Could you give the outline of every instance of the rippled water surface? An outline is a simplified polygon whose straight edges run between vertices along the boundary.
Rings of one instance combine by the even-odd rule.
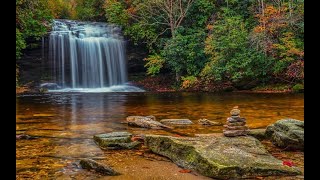
[[[166,159],[146,152],[142,153],[138,150],[114,151],[104,151],[99,149],[92,140],[92,135],[116,131],[128,131],[135,134],[171,134],[175,132],[189,136],[196,134],[222,132],[222,126],[205,127],[197,123],[198,119],[203,118],[224,123],[232,107],[237,105],[241,111],[241,116],[247,119],[248,128],[262,128],[282,118],[291,118],[304,120],[304,99],[303,94],[244,94],[226,93],[222,94],[200,93],[150,93],[146,92],[134,93],[83,93],[68,93],[26,94],[17,95],[16,102],[16,133],[36,136],[36,139],[16,140],[16,155],[17,179],[33,178],[40,179],[46,178],[57,179],[173,179],[208,179],[199,175],[191,173],[179,173],[180,168]],[[124,122],[126,117],[132,115],[154,115],[159,120],[166,118],[187,118],[193,121],[194,125],[174,127],[174,132],[168,132],[161,130],[149,130],[127,126]],[[80,168],[78,164],[79,159],[85,157],[92,158],[109,165],[123,174],[115,177],[104,177]]]

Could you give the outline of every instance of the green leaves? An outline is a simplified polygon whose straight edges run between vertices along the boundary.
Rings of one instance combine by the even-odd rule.
[[[204,44],[205,34],[204,30],[190,30],[184,33],[187,35],[183,35],[178,32],[175,37],[167,41],[165,46],[161,53],[161,54],[165,59],[170,69],[177,73],[182,73],[182,75],[186,75],[191,76],[189,75],[197,76],[200,72],[207,60],[207,59],[204,53]]]
[[[251,47],[248,38],[249,34],[246,22],[242,16],[238,15],[233,11],[229,9],[223,9],[223,12],[219,16],[219,17],[213,25],[212,35],[208,36],[206,43],[206,52],[210,57],[210,61],[202,71],[201,76],[211,76],[211,78],[218,80],[231,80],[235,82],[249,78],[262,78],[266,77],[268,71],[271,71],[267,68],[271,65],[272,61],[262,53]]]
[[[48,7],[48,0],[31,0],[27,1],[23,0],[16,0],[16,58],[20,58],[21,54],[21,50],[27,47],[26,39],[33,39],[38,40],[47,32],[49,27],[46,25],[51,21],[52,17],[51,12]]]
[[[23,34],[19,31],[20,30],[16,28],[16,59],[19,59],[22,54],[21,51],[26,48],[26,44],[24,38],[23,39]]]
[[[144,67],[147,67],[147,74],[153,76],[159,73],[161,68],[162,68],[165,61],[160,55],[156,54],[154,55],[150,55],[148,58],[144,59],[146,62],[147,60],[147,62]]]

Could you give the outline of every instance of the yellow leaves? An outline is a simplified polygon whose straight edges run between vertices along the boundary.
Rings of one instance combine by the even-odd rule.
[[[256,33],[260,33],[265,31],[271,34],[272,35],[277,32],[278,29],[288,26],[288,24],[285,17],[285,11],[283,11],[283,8],[280,8],[280,10],[271,5],[267,5],[265,9],[264,8],[264,13],[256,14],[255,17],[259,19],[258,20],[260,24],[256,27],[254,28],[254,32]]]
[[[126,10],[128,14],[135,14],[136,13],[136,9],[133,7],[131,7]]]
[[[154,75],[160,72],[160,70],[163,66],[165,62],[165,60],[159,55],[153,55],[149,56],[150,57],[144,59],[144,61],[149,61],[144,65],[146,66],[143,66],[148,68],[147,70],[147,74],[150,75]]]
[[[209,30],[213,30],[213,28],[214,26],[210,24],[208,24],[206,28]]]
[[[189,76],[185,77],[182,77],[183,82],[182,83],[181,87],[184,89],[185,89],[192,87],[196,82],[198,82],[197,78],[193,76]]]
[[[256,33],[260,33],[264,31],[266,29],[262,26],[261,25],[254,27],[253,31]]]

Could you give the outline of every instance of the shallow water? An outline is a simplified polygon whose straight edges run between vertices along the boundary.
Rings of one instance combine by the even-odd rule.
[[[207,127],[197,124],[198,119],[203,118],[224,123],[232,107],[237,105],[241,111],[241,116],[247,119],[248,128],[262,128],[282,118],[291,118],[304,120],[304,99],[303,94],[269,94],[225,93],[221,94],[203,93],[151,93],[147,92],[133,93],[89,93],[71,92],[69,93],[25,94],[17,95],[16,102],[16,131],[18,135],[23,133],[37,137],[37,139],[16,141],[16,175],[18,180],[27,178],[38,179],[48,178],[53,179],[169,179],[208,179],[195,173],[179,173],[180,168],[166,159],[148,152],[139,150],[121,151],[104,151],[99,149],[92,140],[92,135],[116,131],[128,131],[135,134],[183,134],[190,137],[196,134],[222,132],[222,126],[215,126]],[[159,120],[166,118],[187,118],[193,121],[194,125],[174,127],[174,132],[168,132],[161,130],[148,130],[141,128],[128,127],[124,122],[126,117],[131,115],[154,115]],[[109,165],[123,174],[115,177],[104,177],[80,168],[78,164],[79,158],[86,157],[96,159]]]

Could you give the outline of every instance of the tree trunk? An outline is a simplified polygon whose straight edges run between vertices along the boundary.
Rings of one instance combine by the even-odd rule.
[[[176,82],[179,82],[181,78],[181,74],[178,72],[176,72]]]

